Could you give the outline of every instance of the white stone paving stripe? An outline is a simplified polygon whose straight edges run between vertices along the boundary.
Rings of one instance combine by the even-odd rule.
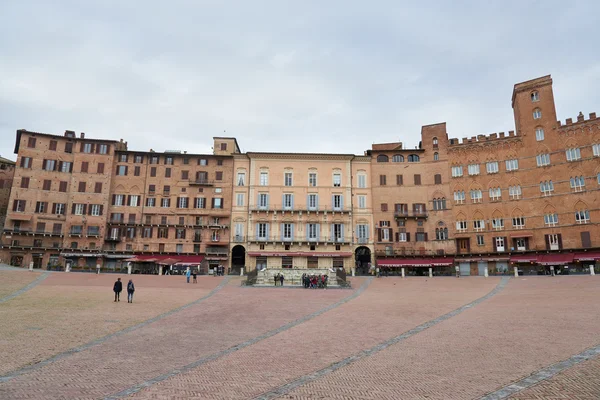
[[[8,301],[12,299],[33,288],[38,285],[49,276],[49,272],[44,272],[32,282],[27,285],[24,287],[2,298],[0,298],[0,303],[2,303]]]

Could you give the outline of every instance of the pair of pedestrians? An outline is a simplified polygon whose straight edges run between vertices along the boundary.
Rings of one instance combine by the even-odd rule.
[[[113,290],[115,294],[115,298],[114,302],[116,302],[120,301],[120,292],[121,294],[123,288],[122,285],[121,278],[118,278],[116,282],[114,283]],[[132,280],[130,279],[127,285],[128,300],[128,304],[133,302],[133,296],[135,289],[134,285]]]

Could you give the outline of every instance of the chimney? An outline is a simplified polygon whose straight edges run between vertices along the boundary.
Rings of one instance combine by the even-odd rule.
[[[83,132],[80,133],[80,138],[83,139],[85,138],[85,133]]]
[[[592,119],[596,119],[596,113],[594,112],[590,113],[589,114],[589,118]]]

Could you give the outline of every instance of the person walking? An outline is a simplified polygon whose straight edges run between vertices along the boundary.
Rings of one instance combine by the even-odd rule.
[[[278,274],[274,276],[274,286],[277,286],[277,283],[279,279],[279,274]]]
[[[128,301],[128,303],[132,303],[133,301],[133,296],[135,289],[134,285],[131,279],[130,279],[127,285]]]
[[[197,273],[195,269],[192,274],[193,279],[193,283],[197,283]]]
[[[187,283],[190,283],[191,270],[188,268],[186,272],[186,277]]]
[[[280,276],[280,285],[283,286],[284,279],[284,275],[282,273]]]
[[[120,301],[120,294],[122,291],[122,285],[121,278],[118,278],[116,282],[114,283],[113,290],[115,294],[115,298],[114,302]]]

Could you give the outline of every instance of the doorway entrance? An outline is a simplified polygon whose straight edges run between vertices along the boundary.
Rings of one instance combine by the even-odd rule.
[[[355,256],[356,274],[361,275],[369,275],[369,265],[371,262],[371,251],[368,247],[360,246],[355,251]]]
[[[232,254],[231,261],[232,265],[230,273],[234,274],[239,275],[242,267],[245,267],[245,260],[246,252],[245,248],[241,245],[237,245],[232,248]]]

